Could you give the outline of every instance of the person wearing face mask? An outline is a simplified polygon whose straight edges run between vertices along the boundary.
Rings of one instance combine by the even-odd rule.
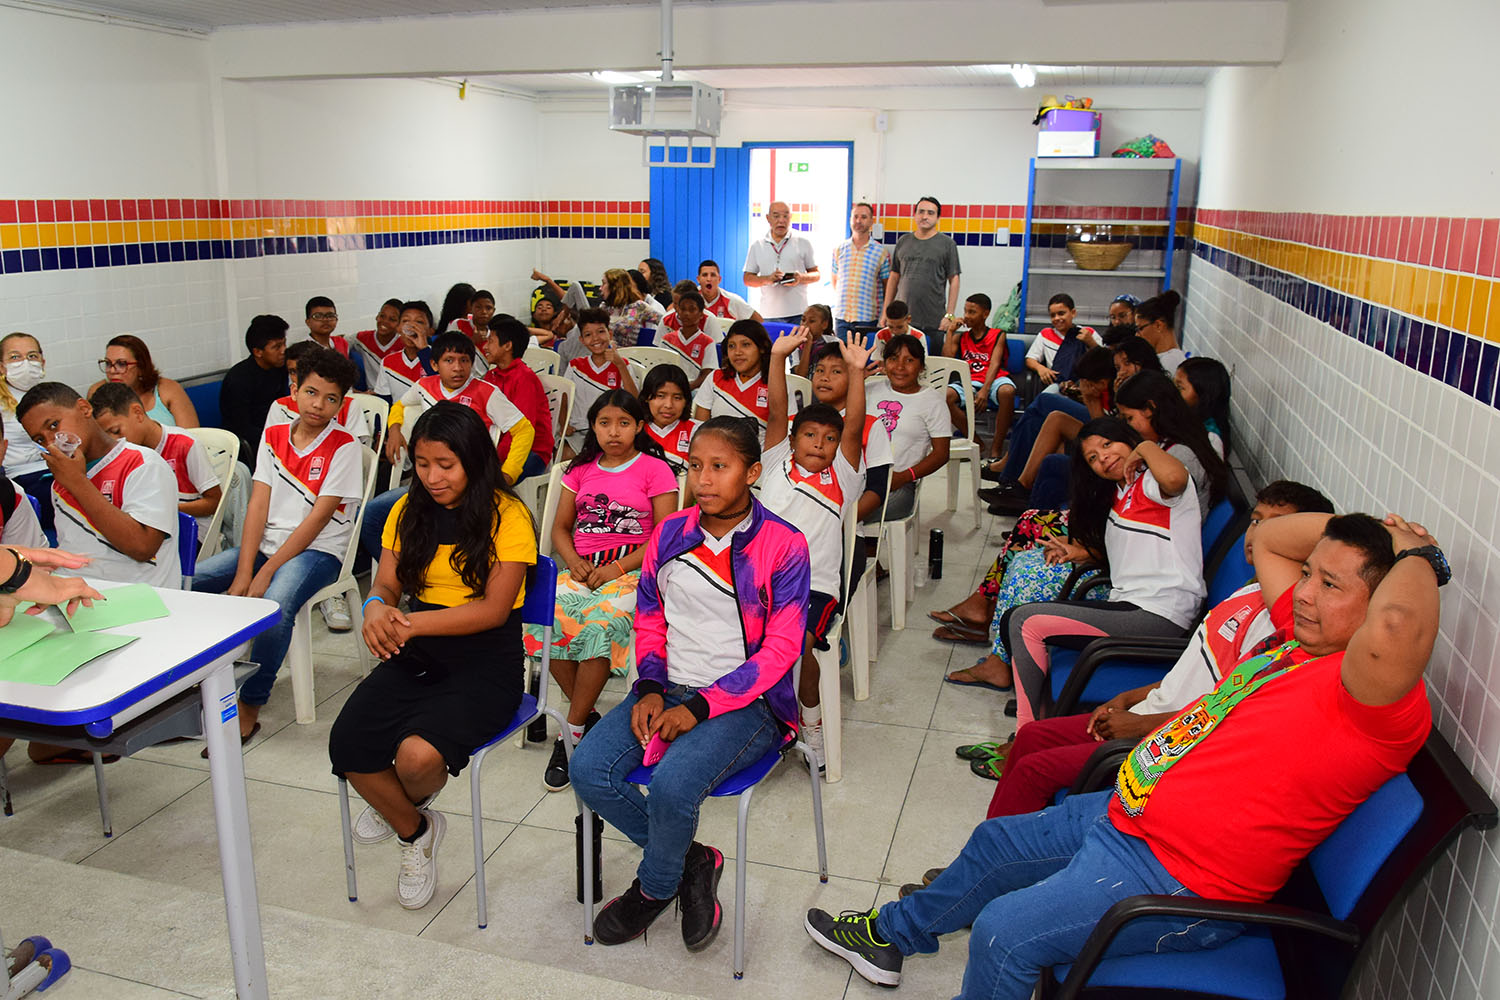
[[[45,380],[45,360],[39,341],[27,333],[13,332],[0,339],[0,361],[4,366],[0,381],[0,418],[3,418],[5,447],[3,465],[5,475],[38,501],[41,525],[48,538],[55,538],[55,532],[50,495],[51,480],[42,451],[29,437],[15,416],[16,403],[26,391]]]

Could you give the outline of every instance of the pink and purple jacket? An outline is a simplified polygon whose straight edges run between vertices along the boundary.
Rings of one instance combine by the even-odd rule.
[[[803,649],[810,590],[810,558],[805,538],[797,529],[753,500],[750,525],[731,540],[731,570],[745,648],[745,662],[684,703],[699,721],[745,707],[764,695],[774,716],[793,734],[801,722],[791,672]],[[667,625],[656,577],[661,566],[695,549],[705,538],[699,523],[700,509],[695,505],[662,520],[646,546],[635,610],[638,679],[633,692],[638,696],[662,692],[670,682],[667,655]]]

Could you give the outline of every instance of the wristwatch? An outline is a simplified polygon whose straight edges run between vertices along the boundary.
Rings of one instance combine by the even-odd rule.
[[[1437,578],[1437,585],[1441,587],[1450,581],[1452,576],[1451,569],[1441,549],[1435,545],[1426,545],[1403,550],[1395,555],[1396,562],[1409,555],[1423,559],[1431,565]]]
[[[13,594],[26,584],[32,572],[33,564],[14,549],[6,548],[17,561],[16,569],[7,580],[0,584],[0,594]]]

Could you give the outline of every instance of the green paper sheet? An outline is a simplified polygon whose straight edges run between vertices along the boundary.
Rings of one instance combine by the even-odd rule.
[[[43,617],[27,615],[18,611],[7,625],[0,627],[0,661],[18,653],[43,639],[55,631],[54,626]]]
[[[135,641],[136,637],[91,632],[71,633],[59,631],[0,661],[0,680],[40,685],[56,685],[79,667],[101,655]]]
[[[68,621],[74,632],[91,632],[166,617],[170,613],[159,595],[149,584],[133,584],[99,592],[107,599],[102,602],[96,601],[92,607],[79,606]]]

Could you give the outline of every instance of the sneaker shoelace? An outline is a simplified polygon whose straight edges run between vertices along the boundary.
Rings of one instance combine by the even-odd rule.
[[[842,936],[849,942],[864,945],[879,945],[869,924],[877,911],[844,910],[836,919],[832,931]]]
[[[421,837],[409,844],[402,840],[402,847],[399,880],[404,883],[421,879],[422,869],[427,858],[420,844]]]

